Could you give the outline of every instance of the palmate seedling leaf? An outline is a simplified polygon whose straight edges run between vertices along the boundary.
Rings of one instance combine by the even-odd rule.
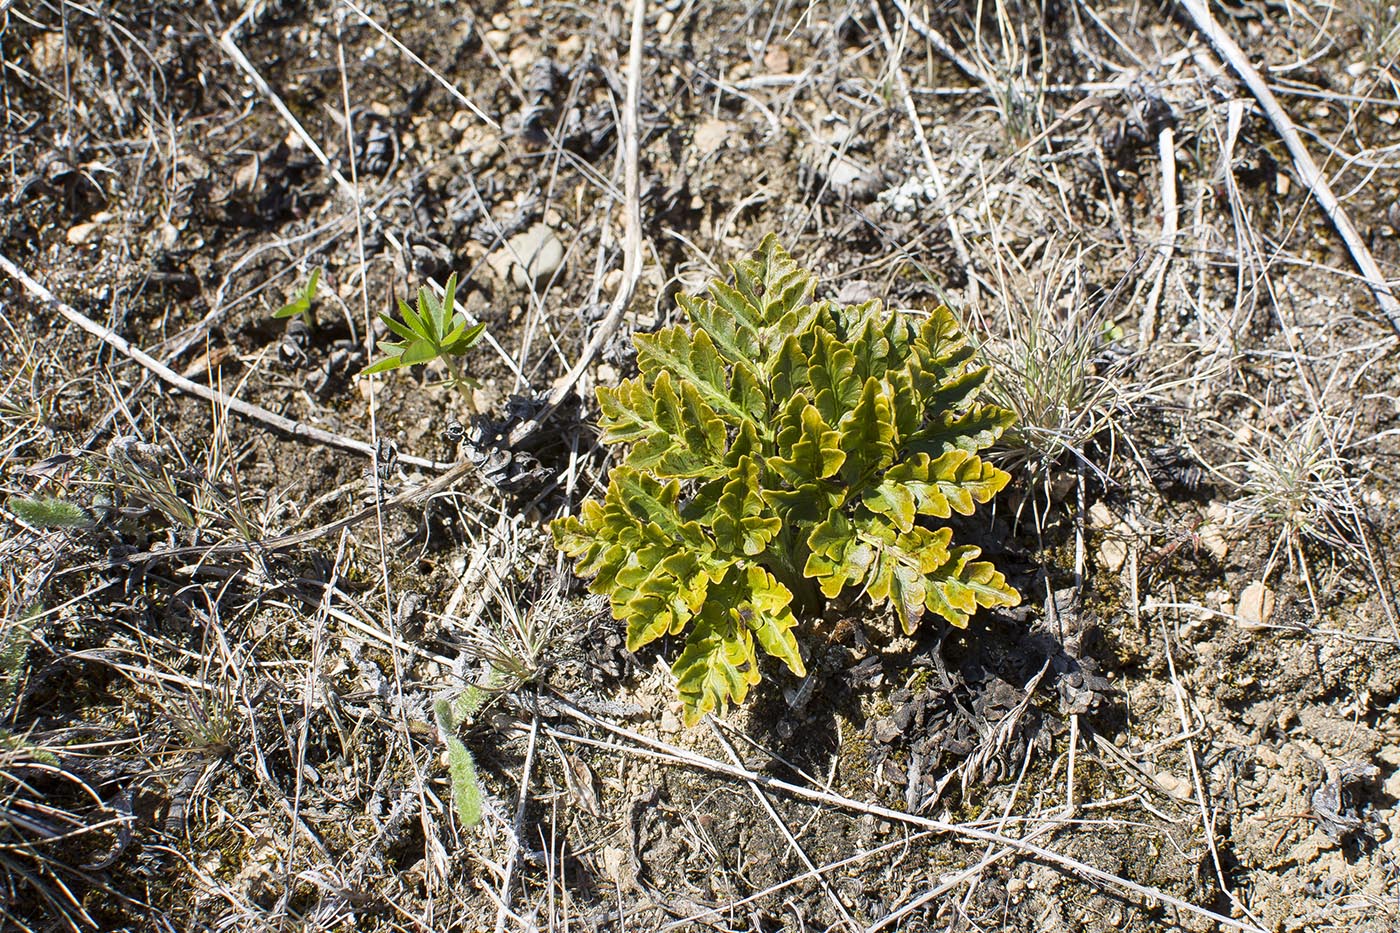
[[[456,356],[462,355],[479,341],[485,330],[486,326],[484,321],[470,326],[465,316],[459,312],[456,319],[456,327],[443,342],[442,347],[444,352]]]
[[[380,313],[379,318],[399,340],[381,340],[377,346],[384,356],[363,369],[363,374],[377,374],[408,366],[426,363],[439,358],[445,359],[455,384],[462,388],[477,384],[473,380],[462,375],[459,365],[452,359],[466,354],[481,338],[485,329],[485,323],[470,324],[465,314],[454,310],[457,278],[454,272],[447,280],[444,297],[440,300],[426,287],[421,287],[418,292],[416,309],[401,299],[397,301],[401,320],[395,320],[391,315]]]
[[[307,283],[297,297],[277,310],[273,315],[273,319],[281,319],[290,318],[310,311],[317,289],[321,274],[321,268],[316,268],[312,272]]]
[[[731,265],[732,279],[712,283],[706,296],[678,298],[689,325],[637,337],[639,377],[598,391],[602,442],[626,446],[602,502],[584,502],[579,515],[554,522],[554,538],[595,592],[607,594],[632,648],[670,635],[683,643],[672,665],[688,723],[742,701],[759,678],[762,655],[776,658],[795,674],[804,670],[795,632],[798,614],[818,619],[823,600],[865,595],[876,605],[889,606],[905,632],[931,613],[960,626],[980,607],[1014,604],[1020,598],[976,548],[956,543],[944,520],[988,502],[1010,477],[976,456],[1010,424],[1010,412],[977,401],[987,373],[973,365],[972,351],[953,313],[942,307],[926,317],[884,310],[877,301],[856,305],[813,301],[815,283],[770,236],[751,257]]]
[[[429,340],[420,339],[412,342],[403,348],[400,357],[400,365],[414,365],[429,362],[437,356],[439,348],[434,346]]]
[[[389,330],[399,337],[407,344],[420,339],[420,332],[409,324],[410,316],[416,322],[416,317],[406,303],[399,300],[400,312],[404,319],[403,321],[396,320],[390,315],[380,312],[379,317]]]

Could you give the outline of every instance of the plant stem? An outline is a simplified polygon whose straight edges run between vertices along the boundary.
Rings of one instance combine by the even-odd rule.
[[[778,537],[779,548],[767,551],[763,556],[769,571],[793,594],[793,608],[796,615],[807,615],[815,613],[821,609],[822,603],[813,580],[806,577],[802,572],[807,552],[804,542],[799,539],[795,540],[789,528],[785,526]]]
[[[474,383],[470,378],[466,377],[452,355],[447,353],[442,353],[441,357],[449,370],[454,388],[460,393],[467,394],[470,389],[474,388]],[[471,401],[470,396],[467,401]]]

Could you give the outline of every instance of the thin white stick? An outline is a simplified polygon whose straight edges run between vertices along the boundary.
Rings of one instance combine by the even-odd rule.
[[[640,275],[642,255],[642,235],[640,214],[639,135],[639,107],[643,44],[643,30],[646,5],[644,0],[634,0],[632,6],[625,105],[621,115],[621,152],[624,174],[624,250],[622,280],[605,317],[575,364],[559,381],[540,412],[514,429],[508,437],[512,446],[534,434],[570,394],[595,357],[617,329],[630,302]]]
[[[1167,270],[1173,256],[1178,227],[1178,207],[1174,135],[1172,127],[1166,127],[1158,135],[1159,160],[1161,171],[1161,182],[1163,225],[1153,272],[1153,284],[1147,300],[1138,334],[1139,350],[1145,351],[1154,340],[1158,315],[1158,305]]]
[[[797,855],[809,873],[814,874],[824,894],[851,933],[860,933],[861,927],[850,914],[824,875],[819,871],[770,802],[762,789],[756,783],[749,781],[748,785],[770,819]],[[706,723],[735,765],[742,766],[742,762],[733,746],[722,733],[712,716],[706,715]]]
[[[330,432],[292,420],[184,377],[133,345],[114,331],[92,320],[58,298],[46,287],[32,278],[4,256],[0,254],[0,269],[16,280],[33,296],[45,302],[74,324],[144,367],[162,380],[181,391],[217,404],[297,438],[310,440],[373,457],[375,453],[374,445]],[[403,454],[400,461],[426,469],[446,470],[454,465]]]
[[[700,755],[593,716],[557,694],[554,703],[560,711],[580,721],[635,743],[636,747],[608,746],[647,756],[658,756],[681,761],[688,765],[741,780],[754,782],[767,789],[785,792],[794,796],[953,836],[1010,847],[1097,882],[1129,892],[1148,900],[1153,899],[1245,933],[1267,933],[1259,927],[1225,916],[1172,895],[1111,874],[1088,864],[1029,842],[998,833],[930,818],[860,801],[834,793],[797,785]],[[547,733],[557,738],[583,744],[602,745],[597,740],[548,728]]]
[[[1283,109],[1262,77],[1235,42],[1216,22],[1203,0],[1179,0],[1198,28],[1241,78],[1262,107],[1274,128],[1289,149],[1300,177],[1339,233],[1392,328],[1400,335],[1400,302],[1385,279],[1367,245],[1353,225],[1301,139],[1292,120]]]

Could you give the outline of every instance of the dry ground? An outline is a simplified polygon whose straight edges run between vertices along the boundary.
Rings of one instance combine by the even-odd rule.
[[[0,692],[0,926],[6,929],[713,930],[1393,930],[1400,927],[1400,638],[1394,601],[1400,510],[1400,365],[1396,332],[1264,111],[1178,4],[1035,2],[641,3],[640,67],[629,67],[632,4],[382,2],[124,3],[0,2],[1,252],[0,457],[3,635]],[[978,335],[1022,428],[1001,453],[1018,478],[993,511],[967,527],[1027,597],[1022,608],[910,641],[859,603],[805,623],[806,683],[776,671],[746,707],[691,731],[680,727],[663,649],[634,656],[550,545],[544,522],[602,490],[608,459],[593,443],[591,388],[630,373],[630,336],[674,320],[674,294],[697,289],[772,230],[822,279],[822,295],[919,309],[946,300]],[[1400,276],[1400,8],[1387,0],[1244,0],[1211,8],[1275,93],[1384,276]],[[465,399],[436,368],[362,377],[374,313],[453,271],[491,337],[468,360],[483,387]],[[433,700],[456,696],[494,667],[510,676],[456,736],[475,753],[486,800],[479,827],[457,819]],[[429,500],[331,524],[400,495],[468,455],[483,464]],[[313,328],[287,329],[270,314],[321,268]],[[572,389],[544,428],[520,444],[492,441],[533,416],[553,388]],[[40,495],[76,504],[66,527],[42,527],[15,502]],[[233,398],[331,436],[307,439],[236,408]],[[151,361],[194,383],[177,392]]]

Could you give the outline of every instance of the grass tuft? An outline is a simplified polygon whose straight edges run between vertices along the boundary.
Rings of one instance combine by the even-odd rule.
[[[1345,453],[1352,426],[1339,418],[1316,412],[1303,421],[1279,433],[1258,430],[1243,447],[1244,457],[1237,465],[1245,477],[1239,484],[1240,497],[1235,504],[1248,522],[1277,530],[1279,536],[1270,559],[1270,570],[1283,546],[1301,559],[1303,543],[1308,541],[1332,548],[1354,547],[1356,522],[1355,505],[1361,483]]]
[[[1085,278],[1083,253],[1054,255],[1028,265],[1015,255],[996,253],[992,262],[996,281],[991,293],[991,314],[982,313],[984,339],[979,350],[992,371],[985,392],[990,402],[1015,412],[1017,421],[991,452],[991,458],[1006,470],[1019,473],[1039,487],[1070,459],[1100,471],[1085,452],[1095,438],[1114,429],[1116,417],[1127,410],[1131,395],[1122,382],[1125,359],[1110,352],[1118,333],[1104,312],[1107,302],[1098,298]]]

